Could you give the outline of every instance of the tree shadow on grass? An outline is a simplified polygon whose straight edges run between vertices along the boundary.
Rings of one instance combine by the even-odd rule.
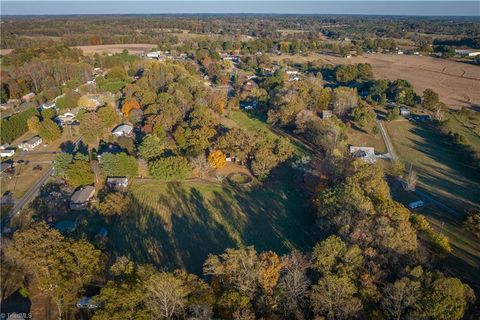
[[[451,194],[447,201],[452,201],[456,207],[461,207],[465,208],[472,205],[480,206],[480,174],[476,168],[472,167],[459,151],[457,147],[453,144],[444,136],[439,133],[435,132],[435,128],[417,126],[411,129],[412,133],[422,138],[422,142],[413,140],[411,142],[416,150],[424,154],[435,162],[445,165],[449,170],[439,167],[433,163],[423,163],[422,166],[430,166],[430,172],[422,171],[418,172],[420,180],[423,184],[427,185],[433,190],[441,190]],[[443,198],[443,196],[437,195],[437,197]]]
[[[120,219],[113,227],[114,238],[110,240],[113,251],[118,255],[125,255],[139,263],[148,263],[164,269],[185,268],[191,272],[201,274],[203,264],[209,253],[218,253],[229,247],[234,247],[235,243],[218,223],[209,218],[209,211],[206,202],[201,193],[194,189],[190,190],[183,188],[180,184],[169,183],[165,194],[160,195],[158,200],[169,212],[170,216],[168,221],[158,213],[139,202],[136,198],[132,197],[132,208],[136,208],[129,215]]]
[[[142,203],[133,196],[132,211],[112,224],[109,245],[115,255],[125,255],[139,263],[148,263],[164,269],[184,268],[193,273],[201,274],[203,264],[209,254],[219,254],[230,248],[246,245],[254,245],[258,251],[272,250],[280,254],[296,249],[310,250],[314,243],[312,229],[315,219],[313,213],[305,207],[307,199],[284,182],[274,181],[254,190],[248,191],[232,186],[201,185],[182,183],[167,183],[166,188],[159,193],[155,201],[164,211],[160,213]]]

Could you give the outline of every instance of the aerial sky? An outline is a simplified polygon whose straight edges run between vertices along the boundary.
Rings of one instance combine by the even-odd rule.
[[[1,0],[1,15],[54,15],[77,14],[172,14],[221,13],[250,13],[273,14],[350,14],[373,15],[408,15],[431,16],[480,16],[480,1],[396,1],[392,0],[374,1],[324,1],[320,0],[300,1],[236,1],[232,0],[222,1],[158,1],[154,0],[148,1],[96,1],[92,0],[78,1],[69,0],[59,1],[47,1],[37,0],[33,1],[11,0],[7,1]]]

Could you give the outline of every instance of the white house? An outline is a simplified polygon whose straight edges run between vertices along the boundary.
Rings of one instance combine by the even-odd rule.
[[[333,112],[330,110],[324,110],[322,111],[321,111],[320,115],[321,119],[327,119],[332,117],[333,116]]]
[[[299,71],[291,69],[289,70],[288,71],[287,69],[286,74],[291,75],[298,75],[299,73]]]
[[[20,144],[18,147],[20,149],[24,151],[27,151],[32,150],[38,146],[42,143],[42,139],[38,136],[35,136],[29,140]]]
[[[53,102],[48,102],[41,105],[41,108],[44,109],[50,109],[55,107],[55,101],[51,101]]]
[[[160,55],[160,52],[158,51],[155,51],[147,53],[147,55],[145,55],[149,58],[154,59],[159,59]]]
[[[349,152],[353,157],[362,159],[364,161],[368,163],[374,163],[376,162],[376,158],[375,154],[374,149],[373,147],[368,147],[350,146],[349,148]]]
[[[133,127],[130,125],[127,124],[123,124],[118,126],[112,131],[112,134],[118,137],[123,136],[129,136],[131,135],[133,131]]]
[[[8,143],[4,143],[6,144],[0,145],[0,150],[4,150],[8,148],[10,145]]]
[[[11,157],[15,154],[15,150],[13,149],[7,149],[5,150],[0,150],[0,156],[1,158],[6,157]]]

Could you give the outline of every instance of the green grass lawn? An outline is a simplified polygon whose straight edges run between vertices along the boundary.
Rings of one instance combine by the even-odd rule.
[[[411,163],[419,175],[419,186],[442,202],[462,213],[454,219],[462,220],[466,209],[480,208],[480,173],[466,163],[458,152],[456,146],[451,144],[441,135],[435,129],[405,121],[399,122],[395,121],[385,124],[397,155],[406,163],[407,170]]]
[[[272,131],[267,123],[253,116],[251,116],[245,112],[240,110],[231,110],[226,113],[223,123],[226,127],[230,127],[235,126],[242,128],[253,133],[262,132],[266,137],[271,138],[279,138],[280,135]],[[294,139],[289,136],[289,138],[295,150],[295,154],[299,156],[310,155],[311,151],[302,143],[298,139]],[[283,136],[287,136],[285,133]]]
[[[368,125],[368,127],[364,129],[351,127],[347,128],[348,142],[353,145],[357,146],[370,147],[374,147],[376,152],[382,153],[386,153],[387,151],[381,135],[380,133],[374,134],[372,133],[373,127],[377,125],[375,123]]]
[[[308,206],[308,196],[291,186],[293,173],[287,167],[276,171],[272,179],[253,190],[247,191],[233,186],[199,182],[170,183],[152,180],[136,180],[132,187],[133,207],[130,214],[117,220],[110,224],[109,244],[115,254],[127,255],[138,262],[151,263],[160,267],[175,268],[180,267],[199,274],[203,264],[209,253],[218,254],[228,248],[253,244],[258,251],[272,250],[280,254],[296,249],[310,250],[319,236],[314,237],[315,215]]]
[[[454,132],[461,134],[467,138],[469,144],[473,146],[477,151],[480,150],[480,115],[468,117],[467,115],[456,112],[451,114],[447,124],[450,129]]]
[[[417,211],[424,214],[436,231],[441,231],[448,236],[454,251],[446,260],[446,265],[451,266],[452,272],[473,284],[480,290],[480,250],[479,240],[462,228],[462,223],[465,217],[465,209],[480,209],[480,180],[477,172],[464,162],[463,158],[457,154],[458,150],[441,135],[432,128],[404,121],[396,121],[385,124],[396,152],[400,159],[404,161],[408,170],[411,163],[419,178],[417,188],[442,203],[455,210],[455,214],[430,203]],[[395,199],[405,204],[423,198],[411,192],[406,192],[397,187],[392,189],[392,194]]]

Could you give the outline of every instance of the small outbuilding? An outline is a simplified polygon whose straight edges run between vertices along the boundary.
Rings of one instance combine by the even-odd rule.
[[[70,209],[73,210],[81,210],[85,209],[89,205],[90,201],[94,195],[96,189],[92,186],[86,186],[74,192],[70,200]]]
[[[123,136],[131,136],[131,135],[133,131],[133,127],[130,125],[126,124],[122,124],[118,126],[112,131],[112,133],[113,135],[118,137]]]
[[[331,110],[324,110],[320,112],[320,118],[322,119],[326,119],[331,118],[333,114]]]
[[[111,188],[113,189],[122,190],[128,187],[128,178],[126,177],[108,177],[106,181],[107,185]]]

